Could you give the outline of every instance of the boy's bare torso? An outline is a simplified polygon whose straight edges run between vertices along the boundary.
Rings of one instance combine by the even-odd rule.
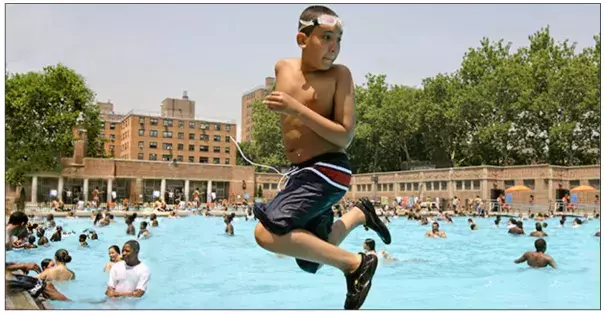
[[[276,77],[276,90],[286,93],[304,105],[326,118],[332,119],[334,104],[334,97],[336,89],[338,64],[326,71],[309,74],[303,74],[300,65],[300,59],[283,59],[278,64],[278,73]],[[325,153],[332,152],[344,152],[344,148],[339,147],[323,138],[306,126],[296,117],[285,115],[281,115],[282,134],[284,139],[285,153],[291,163],[300,163]]]

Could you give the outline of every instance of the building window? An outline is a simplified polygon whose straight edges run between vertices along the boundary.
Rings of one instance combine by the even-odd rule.
[[[163,143],[163,149],[166,150],[171,150],[172,148],[172,144],[170,143]]]
[[[194,163],[194,157],[193,156],[189,156],[188,158],[188,162],[190,163]]]
[[[169,119],[164,119],[163,122],[164,122],[164,126],[172,127],[173,125],[173,120]]]
[[[195,134],[194,133],[190,133],[189,136],[189,140],[195,140]]]
[[[463,190],[463,182],[461,181],[456,181],[456,190]]]
[[[170,155],[162,155],[162,161],[170,161],[172,160],[172,156]]]
[[[270,188],[270,183],[263,183],[263,190],[269,190]]]
[[[150,142],[149,145],[149,147],[153,149],[157,149],[157,142]]]
[[[216,153],[220,153],[220,147],[216,146],[213,147],[213,152]]]
[[[110,134],[110,138],[109,136],[110,139],[110,142],[115,142],[115,134]]]
[[[229,142],[230,140],[230,136],[225,136],[225,142]]]
[[[142,149],[143,147],[144,149],[144,141],[139,141],[138,143],[138,147]]]
[[[115,130],[116,126],[116,124],[112,122],[111,124],[110,122],[110,130]]]
[[[145,118],[143,117],[139,117],[139,124],[144,124],[145,122]]]
[[[221,140],[221,139],[220,135],[214,135],[214,141],[218,141],[217,142]]]
[[[150,133],[150,137],[157,137],[158,135],[158,131],[156,130],[151,130]]]
[[[401,191],[405,191],[405,183],[399,183],[399,187],[400,185],[399,190]],[[357,189],[359,192],[359,186],[361,185],[357,185]]]
[[[110,151],[114,151],[115,150],[115,146],[114,145],[110,145],[109,148]]]
[[[589,179],[588,181],[588,185],[593,187],[594,188],[598,190],[600,190],[600,180],[598,179]]]
[[[439,189],[439,185],[440,183],[438,181],[434,181],[432,185],[433,189],[433,190],[438,191]]]
[[[578,180],[571,180],[570,183],[570,189],[576,188],[576,187],[580,186],[580,181]]]
[[[206,123],[201,123],[200,128],[202,130],[207,130],[208,128],[208,124]]]
[[[138,153],[138,160],[143,160],[144,158],[144,154],[142,153]]]
[[[432,189],[432,182],[426,182],[425,185],[427,191],[431,191]]]
[[[193,145],[189,145],[188,147],[189,151],[194,151],[195,149],[194,150],[195,146]]]
[[[157,159],[157,154],[155,154],[151,153],[150,155],[149,153],[149,160],[152,161],[156,161]]]
[[[441,181],[441,190],[447,190],[448,181],[447,183],[447,181]]]
[[[529,188],[533,190],[535,189],[535,180],[533,179],[524,179],[523,181],[523,185],[528,187]]]
[[[178,155],[177,157],[177,161],[179,162],[183,162],[183,156],[182,155]]]
[[[464,189],[466,190],[470,190],[472,189],[471,185],[471,181],[469,180],[465,180],[464,183]]]
[[[481,186],[480,185],[480,180],[473,180],[472,184],[473,186],[473,190],[480,190]]]
[[[184,121],[180,121],[179,119],[178,123],[178,127],[181,128],[185,127],[184,126]]]
[[[100,129],[101,127],[101,129],[105,129],[105,122],[102,122],[101,125]]]
[[[412,191],[412,183],[406,183],[406,190],[408,191]]]
[[[271,190],[277,190],[277,183],[271,183]]]
[[[215,124],[214,127],[215,132],[216,131],[220,131],[221,129],[221,128],[220,124]]]
[[[213,164],[220,164],[220,158],[213,158]]]
[[[504,186],[505,190],[506,189],[515,185],[515,180],[505,180],[504,183],[505,188]]]
[[[228,133],[231,129],[231,126],[228,124],[226,126],[225,124],[225,129]]]
[[[225,147],[225,153],[228,153],[226,154],[230,153],[230,147]]]
[[[158,119],[154,118],[151,118],[150,120],[150,124],[153,125],[158,125]]]
[[[100,133],[100,137],[103,138],[105,138],[105,133]]]
[[[144,136],[145,130],[143,129],[139,129],[138,132],[139,137],[140,136]]]
[[[166,138],[172,138],[173,135],[171,131],[164,131],[163,133],[163,137]]]
[[[230,164],[230,158],[225,158],[225,164],[228,164],[226,165]]]
[[[179,143],[178,145],[177,143],[177,150],[179,151],[183,151],[184,149],[184,144]]]
[[[420,183],[417,182],[413,183],[413,189],[414,191],[418,191],[419,189],[419,184]]]
[[[195,128],[195,122],[194,121],[190,121],[189,123],[189,127],[192,129]]]
[[[209,135],[205,134],[201,134],[200,136],[200,140],[207,141],[209,140]]]
[[[199,163],[208,163],[209,160],[208,157],[199,157]]]
[[[183,132],[179,132],[178,135],[178,139],[184,139],[184,133]]]
[[[199,147],[199,151],[202,152],[207,152],[209,151],[209,147],[207,146],[206,146],[203,145]]]

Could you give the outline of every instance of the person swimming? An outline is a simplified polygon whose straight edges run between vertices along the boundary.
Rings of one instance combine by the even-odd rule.
[[[398,260],[385,250],[382,250],[377,253],[375,249],[376,244],[374,240],[370,238],[369,238],[364,241],[364,242],[362,246],[364,253],[374,255],[377,257],[382,258],[387,262],[391,262],[398,261]]]
[[[115,245],[113,245],[109,247],[108,252],[109,258],[109,262],[107,262],[104,268],[104,272],[109,272],[114,264],[122,260],[122,258],[120,255],[120,250],[119,246]]]
[[[65,264],[70,263],[72,259],[67,250],[61,249],[55,252],[55,266],[47,269],[35,277],[40,279],[60,281],[69,280],[75,280],[75,273],[67,268]]]
[[[540,238],[535,241],[534,245],[537,251],[528,251],[524,253],[521,257],[514,261],[517,264],[525,262],[530,266],[536,268],[543,268],[549,266],[556,269],[556,265],[553,258],[545,254],[547,246],[545,239]]]
[[[470,226],[470,229],[473,230],[477,230],[478,228],[476,224],[474,223],[473,222]]]
[[[581,219],[577,218],[575,218],[572,223],[572,227],[575,228],[579,227],[583,223]]]
[[[42,260],[40,265],[43,272],[44,271],[46,270],[46,269],[54,267],[55,265],[54,261],[51,259],[47,258],[43,260]]]
[[[43,228],[39,228],[37,232],[38,240],[37,246],[43,246],[48,245],[49,241],[47,237],[45,235],[45,229]]]
[[[429,237],[434,238],[438,237],[443,238],[447,238],[447,236],[445,232],[439,230],[439,226],[438,222],[433,222],[432,226],[432,230],[427,231],[425,235],[425,237]]]
[[[158,227],[159,225],[156,214],[152,213],[150,216],[151,224],[152,227]]]
[[[148,239],[151,235],[151,234],[147,229],[147,225],[148,225],[146,221],[142,221],[140,225],[139,235],[138,233],[137,239]]]
[[[536,222],[535,226],[536,228],[536,230],[532,232],[531,232],[530,236],[533,237],[544,237],[549,236],[544,232],[542,230],[543,226],[540,222]]]
[[[88,243],[86,241],[87,237],[86,234],[80,234],[79,239],[80,245],[83,247],[88,247]]]
[[[496,227],[499,227],[499,223],[501,222],[501,216],[499,215],[497,215],[495,220],[494,221]]]
[[[524,233],[523,226],[523,222],[521,221],[515,221],[515,226],[511,227],[508,232],[509,234],[518,235],[523,235]]]
[[[133,221],[132,217],[129,217],[126,219],[127,229],[126,233],[129,235],[135,235],[136,233],[135,229],[133,225]]]
[[[55,231],[52,235],[50,241],[53,242],[57,242],[61,241],[62,237],[62,228],[61,226],[57,226]]]
[[[595,234],[594,236],[596,237],[600,237],[601,235],[600,230],[598,230]]]
[[[233,236],[234,234],[234,228],[232,224],[233,218],[236,216],[232,213],[231,215],[225,215],[224,217],[224,221],[226,225],[225,232],[227,234],[230,236]]]
[[[98,240],[98,236],[96,232],[94,231],[93,230],[90,234],[90,239],[93,240]]]
[[[566,222],[566,217],[567,216],[563,215],[560,220],[559,222],[560,222],[561,227],[563,227],[565,222]]]

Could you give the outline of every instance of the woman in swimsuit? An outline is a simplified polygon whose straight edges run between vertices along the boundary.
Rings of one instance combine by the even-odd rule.
[[[47,269],[38,275],[37,274],[37,278],[41,279],[59,281],[71,280],[75,280],[75,273],[67,268],[65,264],[70,263],[72,259],[68,252],[64,249],[59,249],[55,254],[55,259],[56,265]]]
[[[104,270],[104,272],[109,272],[114,264],[122,260],[122,258],[120,255],[120,249],[117,245],[113,245],[109,247],[109,251],[108,252],[110,260],[106,264]]]

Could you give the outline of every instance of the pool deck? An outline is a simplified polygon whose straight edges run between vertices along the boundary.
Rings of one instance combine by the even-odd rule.
[[[5,306],[6,310],[49,310],[53,309],[49,302],[45,300],[34,300],[28,292],[23,291],[16,293],[6,293],[5,298]],[[14,271],[13,273],[9,272],[5,272],[5,277],[7,281],[15,278],[13,274],[25,274],[21,271]]]

